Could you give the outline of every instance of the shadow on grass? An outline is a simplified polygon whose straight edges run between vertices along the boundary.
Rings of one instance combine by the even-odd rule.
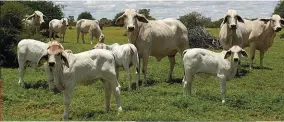
[[[267,67],[254,66],[251,68],[255,69],[260,70],[262,69],[267,70],[274,70],[271,68]],[[249,68],[249,65],[247,64],[245,65],[241,65],[241,67],[248,68]]]
[[[157,83],[158,81],[150,79],[151,80],[147,80],[146,83],[143,83],[143,80],[139,80],[138,84],[140,84],[137,86],[142,87],[146,87],[151,86]],[[133,90],[137,90],[136,83],[137,82],[132,82],[131,85],[131,89]],[[121,89],[123,91],[128,91],[128,82],[124,85],[126,86],[122,86]]]
[[[250,72],[248,70],[244,69],[240,69],[236,75],[235,74],[235,78],[240,78],[245,76]]]
[[[182,83],[183,78],[175,78],[170,81],[168,81],[166,82],[170,84],[169,85],[177,83],[179,84],[183,84]]]
[[[82,118],[86,119],[95,117],[99,115],[101,115],[107,113],[103,110],[92,110],[94,111],[84,112],[78,115],[79,118]]]
[[[34,83],[35,82],[31,83],[25,83],[25,88],[28,89],[32,88],[33,89],[37,89],[44,88],[45,89],[49,87],[47,83],[48,82],[43,80],[39,80],[37,81]]]

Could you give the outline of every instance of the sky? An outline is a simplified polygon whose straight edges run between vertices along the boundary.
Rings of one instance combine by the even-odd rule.
[[[210,0],[203,1],[197,0],[193,1],[177,0],[173,1],[165,0],[126,0],[122,1],[112,0],[74,0],[67,1],[65,0],[55,0],[55,3],[58,4],[67,5],[63,10],[66,17],[70,16],[74,16],[75,20],[77,19],[78,15],[82,12],[86,11],[90,12],[95,19],[99,19],[104,18],[113,19],[116,14],[123,11],[128,8],[132,8],[137,10],[144,8],[150,9],[150,15],[156,19],[171,18],[178,18],[183,15],[190,13],[194,11],[201,13],[203,16],[210,17],[214,21],[222,18],[229,9],[235,9],[238,13],[238,14],[244,18],[267,18],[271,16],[275,7],[279,0],[253,1],[246,1],[242,0],[236,1],[237,0],[229,1],[220,0],[216,1]]]

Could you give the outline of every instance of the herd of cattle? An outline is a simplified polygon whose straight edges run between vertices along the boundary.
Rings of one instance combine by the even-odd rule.
[[[77,29],[77,43],[82,32],[82,39],[84,43],[84,34],[88,32],[91,37],[91,45],[94,36],[98,41],[94,48],[84,52],[73,54],[71,50],[64,50],[64,46],[60,42],[54,41],[50,41],[47,43],[31,39],[24,39],[19,42],[17,50],[19,67],[19,84],[23,87],[25,86],[23,78],[25,66],[29,65],[35,67],[42,65],[45,61],[44,67],[49,85],[50,90],[57,89],[61,91],[64,90],[64,110],[63,119],[67,119],[69,110],[70,101],[73,89],[77,81],[85,80],[92,81],[96,79],[101,79],[105,90],[105,103],[106,111],[109,111],[111,91],[113,91],[116,100],[118,111],[122,111],[120,96],[120,86],[118,82],[118,68],[122,67],[126,70],[129,81],[129,90],[131,90],[131,79],[130,66],[134,65],[135,69],[137,90],[140,73],[140,66],[141,58],[143,63],[142,71],[144,77],[142,85],[147,84],[146,79],[148,60],[149,56],[155,57],[158,61],[167,56],[170,62],[170,68],[168,76],[168,81],[172,80],[172,74],[175,63],[175,56],[178,52],[182,55],[184,70],[183,86],[185,95],[191,94],[191,87],[194,74],[204,73],[217,76],[220,82],[221,87],[222,103],[225,103],[226,81],[230,80],[238,73],[241,57],[249,57],[243,48],[250,47],[250,69],[252,66],[256,50],[260,50],[260,66],[263,67],[263,58],[264,54],[272,45],[276,32],[280,31],[284,21],[279,15],[274,15],[270,18],[264,19],[258,19],[253,21],[244,19],[234,10],[228,10],[223,19],[220,29],[219,39],[224,50],[219,53],[213,52],[205,49],[197,48],[190,49],[189,44],[187,28],[178,20],[170,18],[159,20],[148,20],[142,15],[138,13],[133,9],[126,9],[122,15],[116,19],[115,25],[124,25],[127,33],[129,43],[121,45],[117,44],[108,45],[104,44],[104,35],[101,30],[97,20],[90,20],[84,19],[77,21],[76,27]],[[49,22],[50,39],[52,34],[61,33],[60,38],[64,41],[65,32],[68,25],[68,20],[64,18],[60,20],[55,19]],[[44,22],[43,15],[40,11],[36,11],[23,21],[27,24],[35,26],[38,30],[41,23]]]

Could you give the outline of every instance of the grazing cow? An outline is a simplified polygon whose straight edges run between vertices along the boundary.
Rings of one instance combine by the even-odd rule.
[[[76,54],[63,52],[64,48],[61,44],[56,41],[50,43],[47,49],[47,53],[40,58],[48,62],[48,67],[52,70],[50,70],[54,78],[54,82],[56,86],[59,90],[64,90],[64,108],[63,119],[67,121],[69,114],[69,108],[71,100],[72,92],[74,88],[77,81],[85,80],[92,81],[96,79],[101,79],[104,86],[105,92],[105,103],[106,111],[109,111],[110,107],[110,102],[111,92],[113,91],[115,96],[118,110],[120,113],[122,110],[120,98],[120,91],[118,82],[116,77],[115,64],[114,54],[110,51],[101,49],[95,49],[88,51],[83,52]]]
[[[84,36],[84,34],[89,33],[91,40],[91,44],[93,44],[93,37],[95,37],[98,41],[99,42],[103,42],[104,38],[104,34],[103,34],[101,29],[100,28],[98,20],[92,20],[82,19],[78,21],[77,21],[76,25],[77,31],[77,44],[79,41],[79,36],[81,31],[82,40],[84,44],[85,43]]]
[[[263,67],[263,62],[264,54],[272,45],[275,37],[277,32],[281,31],[282,27],[283,26],[280,26],[284,24],[284,21],[279,15],[275,14],[270,18],[268,19],[258,19],[253,21],[249,20],[244,20],[246,29],[249,34],[248,41],[244,43],[244,47],[250,47],[250,57],[249,55],[250,61],[250,69],[252,69],[253,62],[255,55],[255,50],[259,50],[260,52],[260,67]]]
[[[65,18],[60,19],[62,20],[54,19],[49,22],[49,37],[51,42],[51,36],[53,32],[53,39],[55,39],[55,35],[58,33],[60,33],[60,39],[64,41],[61,41],[64,42],[65,35],[66,31],[67,28],[69,24],[68,25],[68,20],[69,19]]]
[[[146,83],[146,79],[148,60],[149,56],[154,56],[159,62],[163,58],[167,56],[170,62],[170,69],[168,77],[168,81],[172,81],[172,72],[174,68],[175,62],[175,56],[178,51],[181,55],[185,49],[189,48],[188,36],[187,29],[180,21],[175,19],[169,18],[161,20],[147,20],[143,15],[138,13],[133,9],[126,9],[122,16],[118,17],[115,23],[117,25],[123,25],[127,31],[128,41],[136,46],[139,56],[143,61],[143,67],[142,71],[144,75],[144,83]]]
[[[94,47],[94,49],[105,49],[109,50],[113,52],[115,56],[116,65],[117,69],[116,67],[117,79],[119,76],[119,67],[123,67],[126,72],[127,72],[129,81],[128,89],[130,92],[131,88],[131,79],[130,66],[133,65],[136,67],[136,86],[137,90],[139,87],[139,83],[138,85],[139,79],[139,60],[138,53],[136,47],[132,44],[128,43],[128,44],[119,45],[118,43],[115,43],[111,45],[107,45],[103,43],[97,43]]]
[[[44,21],[43,17],[45,16],[42,12],[38,11],[33,11],[35,12],[31,15],[27,16],[26,17],[23,21],[24,25],[28,28],[33,28],[34,26],[35,30],[35,33],[38,33],[40,29],[40,28],[41,25]]]
[[[216,75],[220,82],[220,86],[222,98],[222,103],[225,103],[226,81],[230,80],[236,75],[239,62],[241,55],[247,57],[247,53],[240,46],[236,45],[234,45],[227,51],[223,51],[219,53],[215,53],[215,52],[204,49],[198,48],[189,49],[184,51],[184,55],[183,59],[185,74],[183,81],[184,93],[185,97],[186,96],[191,93],[192,81],[195,74],[199,74],[203,73],[211,75]]]

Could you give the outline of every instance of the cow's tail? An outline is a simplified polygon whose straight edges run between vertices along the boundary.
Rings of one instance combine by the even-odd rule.
[[[139,67],[140,63],[139,65],[140,61],[139,63],[139,57],[137,49],[133,44],[129,44],[130,48],[132,52],[131,51],[132,55],[131,58],[133,59],[131,59],[133,64],[135,67],[136,72],[139,73]]]

